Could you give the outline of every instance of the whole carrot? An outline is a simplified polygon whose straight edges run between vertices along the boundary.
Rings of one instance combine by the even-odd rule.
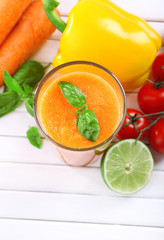
[[[30,56],[33,53],[46,41],[56,28],[52,24],[48,19],[42,5],[42,0],[34,0],[30,5],[24,13],[20,19],[18,23],[10,33],[3,44],[1,45],[0,50],[0,86],[4,84],[3,75],[4,70],[7,70],[12,76],[20,67]]]
[[[33,0],[1,0],[0,3],[0,46],[3,41],[4,41],[8,34],[12,29],[19,19],[25,10],[32,1]]]

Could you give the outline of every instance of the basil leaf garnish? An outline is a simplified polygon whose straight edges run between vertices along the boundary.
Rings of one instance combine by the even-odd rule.
[[[75,115],[79,114],[80,113],[85,111],[88,107],[88,105],[84,104],[86,105],[84,105],[80,108],[75,111]]]
[[[27,137],[30,143],[34,146],[40,149],[42,144],[42,140],[39,132],[37,128],[36,127],[32,127],[26,132],[27,136]]]
[[[100,131],[99,123],[96,116],[93,111],[89,110],[87,110],[88,106],[88,105],[84,104],[86,103],[86,98],[84,93],[78,88],[73,84],[69,82],[62,81],[58,83],[58,84],[64,96],[70,104],[74,107],[78,107],[80,108],[75,111],[75,115],[79,114],[76,120],[76,125],[80,134],[85,138],[93,142],[96,142],[97,139]]]
[[[31,116],[34,116],[33,107],[33,98],[29,98],[29,99],[25,101],[25,105],[28,112]]]
[[[86,111],[79,114],[76,121],[76,125],[80,134],[87,139],[93,142],[96,142],[97,139],[100,131],[99,123],[96,116],[93,111],[89,110],[86,110]]]
[[[77,87],[73,84],[69,82],[63,81],[62,81],[58,83],[59,86],[62,92],[62,93],[69,103],[74,107],[79,107],[83,106],[86,102],[86,98],[84,93]]]

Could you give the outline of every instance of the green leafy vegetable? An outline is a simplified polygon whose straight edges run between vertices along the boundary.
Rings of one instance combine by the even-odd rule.
[[[27,96],[27,95],[23,90],[17,81],[14,80],[6,70],[5,70],[3,75],[6,86],[17,93],[21,98],[26,98]]]
[[[41,80],[44,75],[45,72],[45,68],[38,62],[33,60],[29,60],[25,62],[15,74],[14,73],[13,79],[16,80],[23,89],[24,89],[25,84],[27,87],[27,85],[32,88],[35,88],[37,83]],[[6,87],[5,92],[11,91],[10,89]]]
[[[29,99],[25,101],[25,105],[28,112],[31,116],[34,116],[33,107],[33,98],[29,98]]]
[[[93,111],[89,110],[86,110],[86,111],[79,114],[76,121],[76,125],[80,134],[87,139],[91,141],[96,142],[97,139],[100,131],[99,123],[96,116]]]
[[[6,70],[4,73],[4,78],[6,85],[5,92],[0,94],[0,117],[4,116],[9,113],[15,110],[21,104],[23,100],[26,100],[26,108],[28,108],[28,112],[32,115],[32,110],[30,102],[31,101],[27,101],[34,96],[33,91],[35,90],[36,84],[40,81],[44,74],[45,69],[39,62],[31,60],[25,62],[21,67],[15,74],[12,78]]]
[[[73,84],[69,82],[63,81],[62,81],[58,83],[59,86],[62,92],[62,93],[69,103],[74,107],[79,107],[83,106],[86,102],[86,98],[84,93],[77,87]]]
[[[1,117],[15,110],[21,104],[24,99],[25,101],[25,105],[27,110],[31,116],[34,116],[33,109],[33,95],[34,97],[33,91],[35,90],[36,84],[40,81],[44,74],[45,70],[49,65],[49,64],[44,68],[40,63],[32,60],[28,60],[30,61],[25,62],[12,78],[9,73],[6,71],[4,71],[4,80],[6,84],[5,92],[0,94],[0,117]],[[38,148],[41,148],[42,140],[41,142],[41,137],[36,127],[31,127],[27,132],[27,136],[31,144]]]
[[[34,146],[40,149],[42,144],[42,140],[39,132],[37,128],[35,127],[30,127],[28,131],[27,132],[27,137],[30,143]]]
[[[88,107],[88,105],[84,104],[82,107],[76,110],[75,115],[76,115],[85,111]]]
[[[28,94],[32,94],[33,96],[32,92],[33,94],[34,88],[31,88],[29,85],[25,84],[23,86],[24,92]]]
[[[80,108],[75,111],[75,115],[79,114],[76,120],[76,125],[80,134],[85,138],[93,142],[96,142],[97,139],[100,131],[99,123],[96,116],[93,111],[89,110],[87,110],[88,106],[88,105],[84,104],[86,103],[86,99],[85,95],[80,89],[70,82],[60,81],[58,84],[64,96],[70,104],[74,107],[78,107]]]
[[[16,92],[10,91],[12,92],[8,92],[2,93],[0,95],[0,117],[2,117],[7,114],[13,111],[19,106],[20,106],[21,102],[22,102],[19,96]]]
[[[33,60],[29,60],[25,62],[15,74],[13,77],[15,81],[16,80],[22,87],[25,84],[31,87],[35,87],[37,83],[41,80],[43,76],[45,71],[44,72],[44,67],[38,62]]]

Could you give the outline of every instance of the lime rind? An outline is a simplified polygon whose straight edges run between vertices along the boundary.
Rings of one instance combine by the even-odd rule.
[[[118,193],[126,195],[135,193],[142,189],[149,181],[153,169],[154,163],[152,155],[150,151],[146,145],[142,142],[134,139],[125,139],[114,144],[110,147],[104,155],[101,162],[101,170],[102,176],[107,186],[112,190]]]

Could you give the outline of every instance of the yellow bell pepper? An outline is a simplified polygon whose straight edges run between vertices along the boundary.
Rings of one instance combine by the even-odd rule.
[[[67,25],[58,17],[54,11],[54,7],[58,6],[58,2],[54,0],[43,0],[43,5],[48,17],[53,24],[63,32],[60,42],[60,48],[53,62],[53,68],[65,62],[80,60],[91,61],[99,64],[105,67],[115,74],[115,75],[120,81],[126,90],[133,89],[143,84],[146,80],[149,74],[150,68],[156,56],[157,52],[161,46],[161,36],[154,30],[143,20],[138,17],[126,12],[108,0],[79,0],[69,13]]]

